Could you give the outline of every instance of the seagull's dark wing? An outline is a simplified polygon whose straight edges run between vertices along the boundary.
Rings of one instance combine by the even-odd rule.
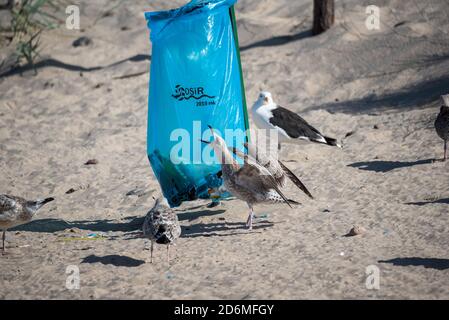
[[[280,165],[285,173],[296,186],[300,189],[308,196],[312,199],[314,198],[305,186],[295,174],[289,169],[280,161],[278,161]]]
[[[323,135],[315,128],[308,123],[300,116],[296,113],[289,110],[281,106],[277,105],[275,109],[271,110],[273,117],[268,120],[273,125],[283,129],[290,137],[295,138],[299,138],[308,139],[314,141],[320,141],[325,143]]]

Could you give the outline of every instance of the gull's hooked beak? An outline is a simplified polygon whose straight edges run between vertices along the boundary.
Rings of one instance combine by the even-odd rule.
[[[206,144],[210,144],[212,142],[208,141],[207,141],[200,139],[200,141]],[[214,132],[213,129],[209,124],[208,127],[211,131],[214,136]]]

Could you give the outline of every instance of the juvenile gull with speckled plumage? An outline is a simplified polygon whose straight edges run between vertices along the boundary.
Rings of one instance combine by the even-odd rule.
[[[2,239],[2,253],[5,254],[5,245],[6,231],[11,228],[30,222],[37,211],[45,204],[54,200],[54,198],[48,198],[40,200],[32,201],[28,201],[20,197],[1,194],[0,197],[0,228],[3,232]]]
[[[246,157],[250,157],[259,164],[267,169],[271,174],[278,184],[279,188],[284,188],[288,177],[300,190],[301,190],[308,196],[313,200],[313,197],[306,187],[294,173],[284,165],[281,161],[270,155],[263,150],[259,147],[252,143],[245,142],[244,145],[248,153],[249,154],[244,154],[236,148],[232,148],[232,152],[242,159]]]
[[[275,179],[269,171],[250,157],[245,157],[243,165],[239,165],[229,150],[224,140],[213,131],[212,127],[209,126],[214,138],[212,141],[201,141],[212,146],[218,161],[220,162],[222,170],[222,176],[225,187],[230,193],[239,199],[246,202],[250,210],[246,225],[251,231],[253,216],[253,205],[259,203],[286,203],[290,208],[292,204],[298,204],[297,202],[286,198],[280,190],[278,184]]]
[[[156,200],[154,206],[148,213],[144,221],[143,228],[143,233],[151,242],[151,264],[153,261],[153,242],[160,244],[167,244],[167,260],[169,263],[169,252],[170,246],[181,234],[181,229],[177,215],[167,202],[166,198],[161,197]]]

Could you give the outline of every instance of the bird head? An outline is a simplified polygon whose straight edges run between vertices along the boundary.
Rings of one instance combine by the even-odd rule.
[[[26,209],[31,213],[33,214],[43,206],[47,203],[48,203],[54,200],[54,198],[50,197],[50,198],[35,200],[37,201],[27,201],[25,205]]]
[[[273,103],[273,101],[271,93],[266,91],[261,91],[258,98],[258,104],[264,105]]]
[[[213,140],[211,141],[207,141],[200,139],[200,141],[211,146],[214,150],[217,158],[222,164],[225,163],[233,163],[232,157],[229,152],[228,149],[227,145],[225,141],[221,136],[216,133],[210,125],[208,125],[209,129],[210,129],[213,136]]]
[[[208,124],[209,129],[210,129],[213,136],[213,140],[211,141],[206,141],[201,139],[200,141],[206,144],[208,144],[213,148],[215,152],[220,152],[227,147],[226,143],[223,138],[216,133],[214,132],[213,128],[209,125]]]
[[[164,196],[161,196],[157,198],[156,197],[154,207],[163,207],[170,208],[169,204],[167,200]],[[153,198],[154,200],[154,197]]]

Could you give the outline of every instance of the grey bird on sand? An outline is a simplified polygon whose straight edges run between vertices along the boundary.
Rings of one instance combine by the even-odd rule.
[[[328,137],[320,133],[317,129],[312,126],[296,113],[289,110],[279,105],[274,102],[271,93],[267,92],[261,92],[258,98],[252,107],[251,111],[253,120],[257,127],[261,129],[276,130],[278,137],[278,148],[280,149],[282,142],[298,143],[302,141],[308,141],[321,144],[324,144],[341,148],[336,139]]]
[[[49,198],[38,200],[32,201],[28,201],[20,197],[1,194],[0,197],[0,228],[3,232],[2,239],[2,253],[5,254],[5,245],[6,231],[11,228],[30,222],[35,214],[41,207],[50,202],[54,200],[54,198]]]
[[[313,200],[313,197],[306,187],[294,173],[289,169],[279,160],[272,156],[268,154],[261,148],[252,143],[245,142],[244,145],[248,153],[249,154],[245,154],[236,148],[232,148],[232,152],[243,160],[247,157],[250,157],[259,164],[267,169],[271,174],[276,181],[279,187],[281,188],[285,187],[286,182],[288,178],[301,190],[309,197]]]
[[[293,200],[287,199],[281,191],[275,179],[267,169],[249,157],[246,157],[243,165],[239,165],[228,148],[224,139],[214,132],[212,127],[209,126],[214,139],[210,141],[201,140],[202,142],[212,146],[218,161],[220,162],[222,170],[222,176],[225,188],[234,196],[241,200],[246,202],[250,210],[246,225],[251,231],[253,216],[253,205],[259,203],[286,203],[290,208],[292,204],[300,204]]]
[[[155,202],[154,206],[148,213],[144,221],[143,228],[143,235],[151,241],[151,264],[153,261],[153,242],[167,245],[167,262],[170,262],[169,250],[171,244],[174,244],[175,240],[181,236],[181,229],[177,215],[173,209],[169,205],[166,198],[160,196]]]
[[[436,119],[435,124],[435,128],[438,135],[444,142],[444,153],[443,160],[444,162],[447,158],[447,142],[449,139],[449,95],[444,95],[446,96],[442,96],[444,103],[445,104],[440,107],[440,111]]]

